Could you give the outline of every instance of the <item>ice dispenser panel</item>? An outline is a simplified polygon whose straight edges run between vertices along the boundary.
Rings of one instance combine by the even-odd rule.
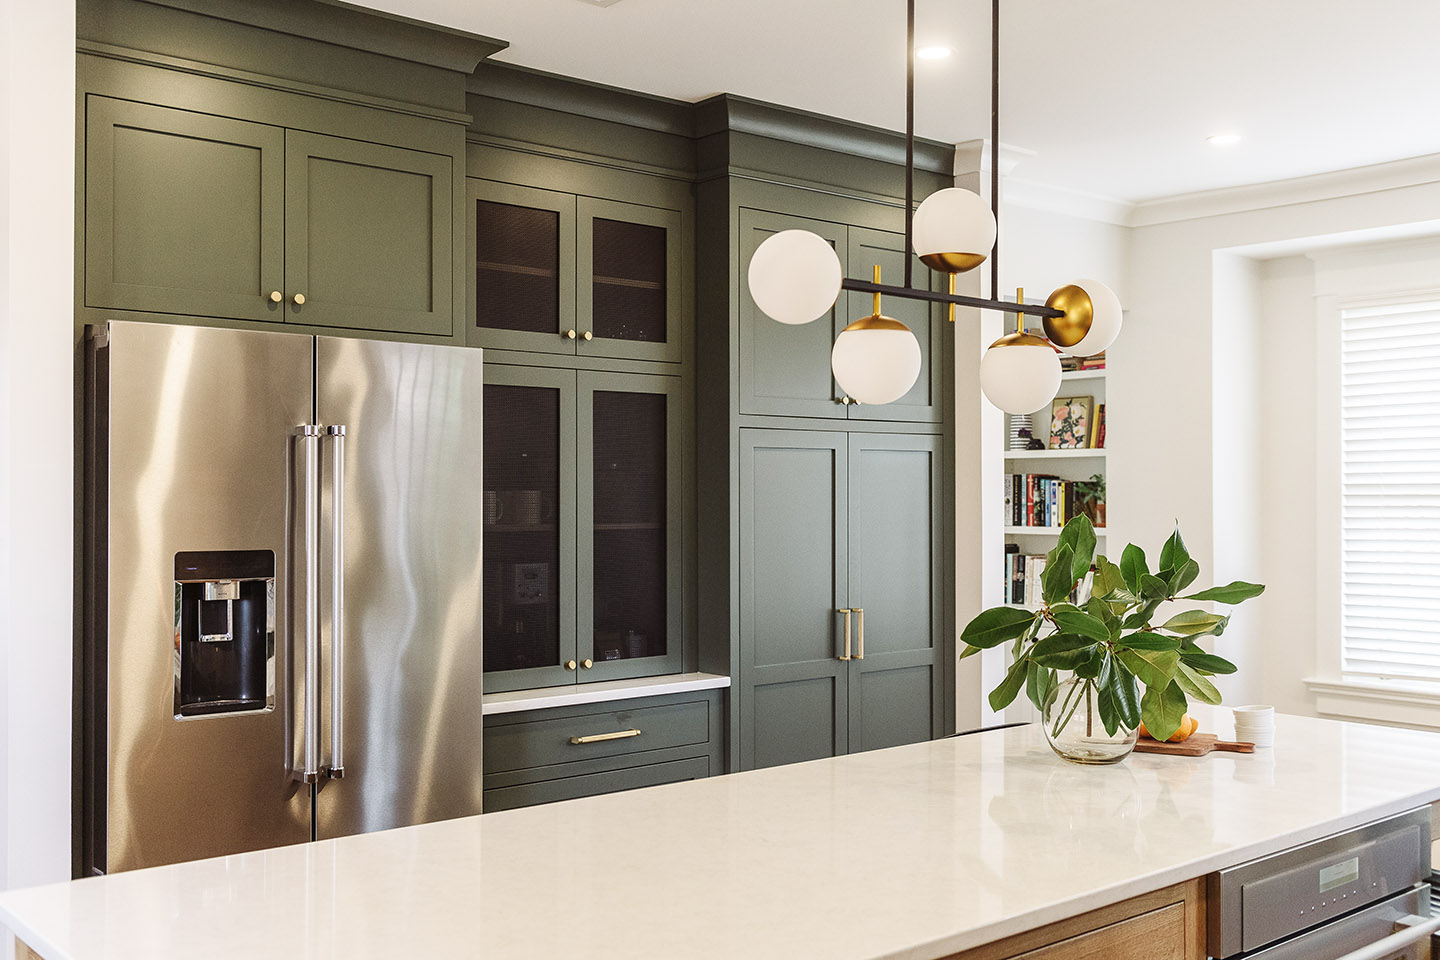
[[[175,674],[174,713],[177,719],[268,710],[274,706],[275,560],[272,551],[187,551],[175,555]]]

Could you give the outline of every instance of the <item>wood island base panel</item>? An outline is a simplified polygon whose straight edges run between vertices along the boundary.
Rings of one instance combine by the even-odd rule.
[[[293,960],[435,957],[733,960],[894,958],[1176,960],[1203,957],[1203,906],[1196,881],[1214,872],[1440,800],[1440,734],[1283,715],[1271,749],[1196,758],[1136,754],[1113,766],[1079,766],[1059,760],[1033,725],[381,832],[0,893],[0,921],[46,960],[253,960],[281,949]],[[1229,735],[1228,710],[1206,711],[1202,728]]]

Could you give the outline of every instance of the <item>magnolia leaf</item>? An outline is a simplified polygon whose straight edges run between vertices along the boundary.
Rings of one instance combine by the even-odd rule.
[[[1261,595],[1265,589],[1264,585],[1250,583],[1243,581],[1234,581],[1226,586],[1217,586],[1183,598],[1194,600],[1207,600],[1230,604],[1237,604],[1251,598]]]
[[[1162,688],[1172,680],[1179,661],[1179,652],[1173,650],[1163,651],[1133,650],[1122,648],[1115,653],[1122,664],[1148,688]]]
[[[1098,679],[1106,658],[1104,651],[1097,644],[1088,659],[1075,667],[1074,672],[1076,676],[1085,679]]]
[[[1030,657],[1046,667],[1062,670],[1073,670],[1079,665],[1089,660],[1095,648],[1095,642],[1087,637],[1069,634],[1056,634],[1038,641],[1030,652]]]
[[[1048,604],[1058,603],[1066,600],[1074,585],[1075,579],[1072,575],[1072,549],[1067,543],[1051,551],[1043,576],[1043,599]]]
[[[1183,651],[1180,656],[1184,662],[1198,671],[1212,675],[1226,675],[1235,673],[1237,668],[1233,663],[1219,656],[1202,652],[1195,652]]]
[[[1138,629],[1146,626],[1163,600],[1157,599],[1146,603],[1143,607],[1126,617],[1122,624],[1122,629],[1129,630]]]
[[[1148,601],[1164,600],[1170,596],[1168,583],[1164,580],[1157,576],[1147,574],[1142,577],[1141,584],[1141,597]]]
[[[1199,636],[1211,633],[1218,625],[1222,625],[1228,618],[1224,616],[1210,613],[1200,610],[1190,610],[1177,615],[1160,625],[1159,629],[1190,636]]]
[[[1109,634],[1108,639],[1112,640],[1118,637],[1121,631],[1121,621],[1112,610],[1110,604],[1097,597],[1092,597],[1085,609],[1091,616],[1100,620],[1105,624]]]
[[[1192,558],[1186,561],[1180,568],[1175,571],[1169,582],[1171,595],[1177,594],[1191,584],[1198,577],[1200,570],[1199,563]]]
[[[1177,523],[1173,533],[1163,546],[1159,557],[1159,575],[1167,580],[1183,567],[1191,559],[1182,537]]]
[[[1164,686],[1148,685],[1140,705],[1141,717],[1150,736],[1161,741],[1168,740],[1179,728],[1188,706],[1184,692],[1174,681]]]
[[[1068,521],[1060,533],[1057,546],[1070,546],[1072,555],[1072,582],[1082,579],[1089,571],[1092,565],[1096,543],[1096,536],[1090,519],[1082,514]]]
[[[1143,549],[1134,544],[1129,544],[1123,550],[1120,563],[1120,569],[1124,580],[1132,594],[1139,595],[1141,588],[1141,579],[1149,573],[1146,563],[1146,559]]]
[[[1119,712],[1120,718],[1127,729],[1133,730],[1137,728],[1140,722],[1140,704],[1136,678],[1119,662],[1115,662],[1111,671],[1108,685]]]
[[[958,660],[962,660],[966,658],[977,654],[981,652],[981,648],[967,644],[965,650],[959,655]]]
[[[1010,668],[1001,684],[989,694],[988,700],[993,711],[999,712],[1013,702],[1026,679],[1028,661],[1022,659],[1015,662]]]
[[[1051,604],[1049,608],[1052,616],[1061,613],[1074,613],[1081,612],[1081,608],[1069,602],[1062,602],[1060,603]]]
[[[1050,692],[1052,672],[1032,660],[1027,668],[1026,683],[1027,696],[1030,701],[1039,710],[1043,711]]]
[[[1097,709],[1108,736],[1114,736],[1121,725],[1120,711],[1115,699],[1114,691],[1103,682],[1097,681]]]
[[[1179,650],[1181,641],[1179,637],[1169,637],[1154,633],[1143,631],[1121,637],[1117,644],[1121,649],[1127,648],[1136,650],[1157,651],[1172,651]]]
[[[1061,630],[1069,634],[1078,634],[1100,642],[1108,641],[1111,637],[1111,633],[1104,621],[1076,609],[1057,612],[1052,611],[1053,618]]]
[[[1096,572],[1092,589],[1092,596],[1098,598],[1107,598],[1117,590],[1121,591],[1126,590],[1127,584],[1119,567],[1111,562],[1103,555],[1098,555],[1095,561]]]
[[[1219,691],[1211,682],[1188,665],[1182,660],[1178,666],[1175,681],[1187,695],[1213,705],[1221,704],[1221,696]]]
[[[960,639],[974,647],[986,649],[1023,635],[1041,615],[1036,612],[1006,607],[996,607],[984,611],[969,622],[962,632]]]

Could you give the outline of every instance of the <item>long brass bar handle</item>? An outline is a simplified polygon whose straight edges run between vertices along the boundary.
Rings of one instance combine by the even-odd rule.
[[[857,630],[857,651],[855,655],[856,660],[864,660],[864,612],[863,608],[853,608],[858,617]]]
[[[634,728],[602,734],[579,737],[570,737],[569,742],[575,745],[630,738],[641,735],[641,730]]]
[[[302,425],[296,431],[303,458],[305,581],[304,626],[304,663],[302,721],[302,768],[293,772],[295,778],[307,783],[315,783],[319,776],[319,754],[320,702],[319,679],[319,580],[318,567],[319,525],[319,447],[322,428],[315,425]]]
[[[836,612],[842,613],[844,617],[845,650],[844,655],[837,658],[842,661],[847,661],[851,659],[851,610],[847,608],[843,608]]]
[[[344,775],[343,742],[344,738],[344,650],[345,594],[344,558],[345,492],[345,456],[346,426],[330,425],[326,431],[332,445],[332,547],[331,596],[332,600],[331,623],[331,751],[329,774],[330,779],[341,779]]]

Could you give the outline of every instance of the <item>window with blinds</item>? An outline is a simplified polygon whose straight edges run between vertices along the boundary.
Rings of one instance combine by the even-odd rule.
[[[1341,311],[1341,609],[1342,669],[1346,677],[1440,680],[1440,299],[1423,302],[1349,309]]]

